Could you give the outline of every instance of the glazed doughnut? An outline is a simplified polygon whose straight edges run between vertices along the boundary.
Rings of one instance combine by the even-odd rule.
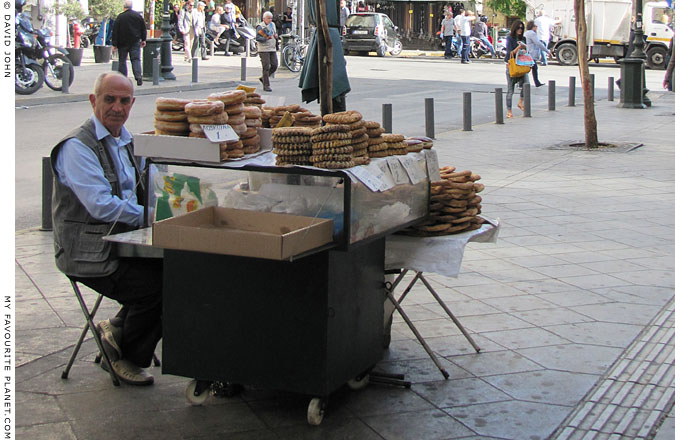
[[[189,124],[186,122],[174,122],[166,121],[154,120],[154,127],[160,130],[171,133],[184,133],[189,131]]]
[[[216,114],[204,116],[200,116],[188,115],[188,119],[189,123],[205,124],[212,125],[217,125],[224,124],[228,122],[228,117],[225,112],[221,112]]]
[[[208,96],[208,99],[212,101],[218,101],[223,102],[226,106],[230,106],[242,103],[246,99],[247,95],[245,91],[241,90],[232,90],[212,94]]]
[[[185,112],[191,116],[200,117],[219,114],[224,112],[225,107],[223,103],[219,101],[205,101],[203,102],[191,102],[185,105]]]
[[[156,99],[155,103],[156,105],[156,109],[160,111],[184,111],[186,104],[187,104],[193,101],[189,99],[166,98],[160,97]]]
[[[154,110],[154,119],[162,121],[173,122],[187,122],[187,114],[183,111],[164,111]]]

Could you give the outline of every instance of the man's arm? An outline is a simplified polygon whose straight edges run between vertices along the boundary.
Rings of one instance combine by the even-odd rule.
[[[102,167],[95,153],[78,140],[73,138],[63,144],[57,158],[56,167],[60,181],[73,191],[92,217],[105,222],[119,221],[134,226],[141,226],[143,222],[143,206],[139,205],[134,194],[129,200],[124,200],[112,194],[111,185],[104,176]]]

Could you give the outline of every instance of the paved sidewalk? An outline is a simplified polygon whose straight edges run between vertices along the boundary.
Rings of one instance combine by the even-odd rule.
[[[582,106],[550,112],[534,110],[532,119],[518,116],[502,125],[475,125],[472,132],[452,131],[439,134],[435,144],[441,164],[479,172],[487,189],[483,192],[483,214],[503,222],[498,244],[471,243],[465,253],[462,272],[456,280],[428,273],[427,277],[483,350],[477,354],[423,287],[416,287],[404,301],[405,309],[451,376],[445,381],[404,323],[395,315],[391,345],[378,369],[403,374],[414,384],[410,390],[374,385],[359,391],[343,389],[332,395],[321,427],[306,424],[306,409],[310,397],[263,390],[248,390],[233,398],[211,398],[204,406],[191,407],[183,393],[189,378],[161,375],[160,369],[152,368],[157,383],[151,388],[113,387],[107,374],[92,362],[96,349],[93,340],[87,340],[67,381],[59,378],[84,321],[65,277],[57,271],[52,258],[52,233],[30,230],[16,233],[17,388],[17,438],[55,439],[138,438],[191,439],[440,439],[653,438],[662,422],[670,416],[657,438],[669,439],[673,436],[675,383],[674,222],[674,94],[653,93],[653,108],[642,110],[618,109],[615,102],[596,101],[600,141],[644,144],[629,152],[551,148],[556,144],[584,139]],[[110,300],[103,305],[97,319],[106,317],[117,309]]]

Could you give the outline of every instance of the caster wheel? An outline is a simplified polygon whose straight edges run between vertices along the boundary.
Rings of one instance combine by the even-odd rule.
[[[370,376],[367,373],[366,375],[352,379],[347,382],[348,387],[353,390],[360,390],[364,388],[368,385]]]
[[[320,425],[323,419],[325,407],[325,402],[320,398],[315,397],[311,399],[308,407],[307,420],[310,425],[315,426]]]
[[[185,396],[187,400],[191,405],[196,406],[202,405],[208,398],[210,394],[210,389],[209,387],[199,392],[195,393],[197,386],[197,380],[191,380],[185,390]]]

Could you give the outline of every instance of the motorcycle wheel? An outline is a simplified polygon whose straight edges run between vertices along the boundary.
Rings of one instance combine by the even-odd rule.
[[[80,47],[84,48],[88,48],[90,43],[88,37],[87,37],[83,35],[80,38]]]
[[[15,93],[22,95],[29,95],[34,93],[42,87],[44,80],[44,74],[40,66],[33,64],[27,65],[23,67],[20,65],[15,64]]]
[[[251,40],[250,43],[250,56],[254,57],[257,56],[258,56],[258,48],[257,44],[255,40]]]
[[[74,70],[73,66],[67,57],[61,54],[53,54],[43,63],[45,82],[50,89],[57,91],[62,91],[62,82],[63,72],[65,68],[69,69],[70,77],[69,85],[71,86],[74,80]]]
[[[402,52],[403,48],[402,44],[400,40],[396,39],[390,51],[391,56],[398,56]]]

